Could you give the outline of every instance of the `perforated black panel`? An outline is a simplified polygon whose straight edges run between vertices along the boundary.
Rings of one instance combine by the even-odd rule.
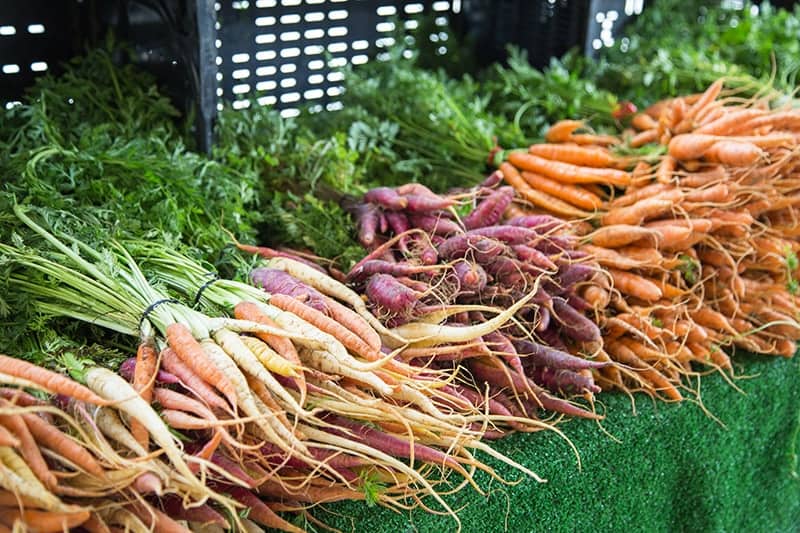
[[[291,116],[302,102],[318,102],[327,109],[336,109],[339,105],[337,98],[341,93],[342,74],[336,70],[348,63],[361,64],[376,56],[380,59],[382,50],[394,44],[395,20],[399,21],[408,29],[416,28],[420,16],[433,12],[439,25],[445,25],[456,1],[419,2],[350,0],[226,0],[215,5],[218,12],[219,85],[218,95],[227,100],[256,97],[259,104],[276,106]],[[235,108],[250,105],[246,101],[234,101]],[[438,53],[446,53],[446,42],[442,42]]]

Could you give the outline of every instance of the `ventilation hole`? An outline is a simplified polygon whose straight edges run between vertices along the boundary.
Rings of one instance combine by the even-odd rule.
[[[321,60],[313,60],[308,62],[308,68],[311,70],[317,70],[321,69],[325,67],[325,62]]]
[[[276,18],[272,16],[266,16],[264,17],[256,17],[255,22],[256,26],[270,26],[275,24],[276,22]]]
[[[232,8],[235,10],[244,10],[249,8],[250,4],[248,0],[234,0],[232,3]]]
[[[445,11],[449,10],[450,6],[450,2],[446,1],[437,1],[432,3],[432,9],[435,11]]]
[[[446,26],[448,22],[448,21],[447,17],[436,17],[434,21],[436,26]]]
[[[338,53],[345,52],[348,47],[347,43],[341,42],[332,43],[327,46],[327,50],[331,53]]]
[[[439,35],[439,39],[442,41],[447,41],[449,38],[448,34],[445,32],[441,32],[437,35]]]
[[[298,92],[289,92],[291,93],[286,93],[280,96],[280,101],[284,103],[290,103],[299,101],[301,98],[301,94]]]
[[[277,87],[277,83],[274,81],[269,80],[271,81],[262,81],[256,84],[256,90],[259,91],[266,91],[273,90]]]
[[[42,24],[32,24],[28,25],[27,30],[30,34],[41,34],[45,32],[45,26]]]
[[[295,24],[301,22],[302,18],[299,14],[287,14],[280,17],[280,24]]]
[[[424,5],[421,3],[412,3],[414,4],[409,4],[404,7],[405,12],[409,14],[415,14],[422,13],[424,10]]]
[[[218,97],[222,97],[224,93],[223,89],[221,88],[217,88],[216,91],[216,93]]]
[[[231,73],[232,78],[237,79],[245,79],[249,77],[250,75],[250,70],[248,69],[236,69]]]
[[[311,84],[317,84],[321,83],[325,81],[325,77],[323,75],[319,74],[313,74],[308,77],[308,82]]]
[[[328,13],[328,18],[331,20],[343,20],[347,18],[348,16],[348,11],[346,10],[333,10]]]
[[[320,45],[309,45],[304,48],[304,54],[307,55],[317,55],[323,53],[325,49],[324,46]]]
[[[303,0],[282,0],[281,3],[284,6],[296,6],[301,4]]]
[[[336,82],[343,81],[345,76],[344,77],[344,73],[340,72],[332,72],[327,75],[327,80],[330,82]]]
[[[265,67],[260,67],[256,69],[255,73],[257,77],[261,77],[270,76],[276,74],[277,70],[276,66],[263,66]]]
[[[436,51],[437,55],[445,55],[447,52],[447,48],[443,46],[439,46]]]
[[[220,30],[221,29],[221,25],[219,21],[217,21],[216,23],[215,21],[215,26],[214,26],[216,30]]]
[[[221,7],[221,3],[217,2],[215,2],[214,7],[215,11],[220,11],[222,6]]]
[[[255,36],[255,42],[258,44],[270,44],[276,41],[276,37],[275,34],[260,34]]]
[[[313,5],[324,3],[327,0],[306,0],[306,4]]]
[[[287,32],[281,33],[280,37],[281,41],[287,42],[299,40],[301,36],[301,33],[296,31],[290,31],[292,32]]]
[[[462,8],[461,1],[462,0],[453,0],[452,5],[452,11],[455,13],[460,13]]]
[[[238,53],[233,55],[232,54],[231,59],[233,63],[243,63],[249,61],[250,57],[251,56],[247,53]]]
[[[386,32],[393,31],[395,28],[395,24],[392,22],[381,22],[376,25],[376,30],[379,32]]]
[[[402,54],[403,58],[407,59],[411,59],[413,56],[413,52],[410,50],[404,50]]]
[[[383,62],[387,61],[391,59],[391,55],[387,52],[383,52],[376,55],[376,59]]]
[[[366,40],[358,40],[351,43],[351,46],[353,50],[365,50],[369,48],[369,42]]]
[[[347,59],[342,57],[338,57],[340,58],[333,58],[328,62],[328,66],[331,68],[339,68],[345,66],[347,63]]]
[[[278,4],[276,0],[257,0],[255,4],[257,8],[269,8],[274,7]]]
[[[223,59],[221,56],[217,56],[215,59],[215,62],[217,66],[222,65],[223,61]]]
[[[301,49],[296,47],[292,47],[294,48],[289,48],[281,50],[280,52],[280,56],[284,58],[288,58],[295,57],[299,56],[301,53]]]
[[[13,64],[7,64],[2,66],[2,72],[6,74],[15,74],[20,72],[20,68],[19,65]]]
[[[408,20],[404,22],[404,27],[407,29],[412,30],[416,29],[419,25],[419,22],[416,20]]]
[[[273,105],[277,102],[277,98],[275,96],[269,95],[268,96],[264,96],[257,99],[258,104],[263,106],[268,105]]]
[[[389,47],[395,44],[395,39],[391,37],[384,37],[386,38],[381,38],[376,40],[376,46],[383,48],[384,47]]]
[[[287,109],[283,109],[280,113],[283,118],[291,118],[296,117],[300,115],[300,110],[295,108],[288,108]],[[298,98],[299,100],[299,96],[298,94]]]
[[[250,101],[248,100],[237,100],[232,103],[232,107],[237,110],[241,109],[245,109],[250,107]]]
[[[5,103],[5,109],[9,110],[22,105],[22,102],[18,101],[10,101]]]
[[[337,96],[341,95],[343,91],[341,87],[329,87],[326,92],[328,96]]]
[[[322,98],[324,95],[324,91],[321,89],[309,89],[311,90],[306,90],[303,94],[304,99],[308,100]]]
[[[35,72],[42,72],[47,70],[48,66],[46,62],[45,62],[39,61],[41,62],[34,62],[30,64],[30,69]]]
[[[369,59],[367,55],[356,55],[351,58],[351,62],[355,65],[358,65],[367,63]]]
[[[0,35],[5,36],[15,35],[16,34],[16,30],[14,26],[11,26],[7,25],[5,26],[0,26]],[[8,106],[8,102],[6,105]]]
[[[280,84],[281,88],[292,88],[296,86],[297,82],[295,78],[284,78],[280,80]]]
[[[277,57],[277,53],[272,50],[266,50],[262,51],[256,52],[255,59],[259,61],[263,61],[275,59]]]
[[[393,6],[379,6],[376,11],[379,16],[392,16],[396,14],[397,12],[396,8]]]
[[[429,40],[432,42],[437,42],[439,41],[439,37],[438,34],[433,34],[429,35]]]
[[[281,73],[294,73],[297,69],[297,65],[293,63],[285,63],[280,66],[280,69]]]
[[[325,33],[325,31],[317,28],[318,29],[310,29],[305,31],[303,36],[307,39],[316,39],[324,37]]]
[[[308,22],[319,22],[325,20],[325,14],[322,12],[310,12],[305,14],[304,19]]]
[[[219,49],[222,45],[222,41],[220,39],[216,39],[215,42],[215,47]]]
[[[244,94],[250,91],[251,87],[249,84],[238,84],[233,86],[232,91],[235,94]]]
[[[320,112],[324,110],[323,106],[319,104],[315,104],[307,108],[309,113],[311,114],[315,114]]]
[[[218,81],[222,81],[223,79],[223,74],[221,72],[217,72],[216,75],[216,80]]]
[[[348,35],[348,28],[344,26],[337,26],[329,28],[327,33],[331,37],[342,37]]]
[[[337,111],[343,109],[343,105],[341,102],[335,101],[337,102],[331,102],[326,105],[326,110],[329,111]]]
[[[217,105],[217,110],[221,112],[224,108],[224,106],[222,102],[218,102]]]

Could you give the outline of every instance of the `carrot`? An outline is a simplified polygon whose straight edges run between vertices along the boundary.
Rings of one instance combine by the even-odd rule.
[[[690,317],[698,324],[708,329],[737,335],[738,331],[733,327],[723,315],[708,307],[701,307],[698,309],[689,312]]]
[[[0,382],[4,375],[22,379],[29,382],[39,388],[53,394],[60,394],[95,405],[107,405],[107,402],[82,385],[67,377],[22,360],[0,354]]]
[[[297,377],[302,371],[298,365],[294,365],[283,358],[262,341],[254,337],[242,336],[241,340],[268,370],[276,374],[286,377]]]
[[[573,132],[583,126],[583,122],[575,120],[561,120],[552,125],[545,134],[545,138],[548,142],[553,143],[565,142],[568,141]]]
[[[58,483],[56,477],[50,470],[34,438],[21,415],[16,414],[12,415],[0,415],[0,423],[12,432],[19,440],[21,445],[18,449],[30,468],[39,480],[50,490],[54,490]]]
[[[658,232],[638,226],[621,224],[615,225],[603,226],[585,237],[586,239],[594,245],[605,248],[618,248],[635,243],[638,241],[647,241],[656,244],[661,240]]]
[[[289,312],[299,317],[340,341],[343,345],[354,353],[370,361],[375,361],[381,359],[381,354],[374,350],[359,337],[322,313],[289,296],[280,294],[271,294],[270,303],[281,310]]]
[[[676,159],[668,154],[662,159],[660,164],[656,173],[656,181],[660,183],[671,183],[673,175],[676,169],[677,163]]]
[[[656,265],[648,265],[636,259],[624,256],[617,251],[587,244],[582,246],[582,250],[590,254],[595,261],[602,266],[622,270],[631,270],[648,266],[658,266]]]
[[[90,516],[81,526],[84,529],[89,533],[111,533],[110,529],[105,522],[96,512],[92,512]]]
[[[669,200],[665,200],[660,198],[645,198],[632,205],[625,207],[615,208],[604,215],[601,220],[603,225],[616,225],[620,224],[635,225],[641,225],[645,220],[652,219],[670,212],[673,208],[674,202]]]
[[[670,141],[668,147],[668,154],[678,160],[692,160],[701,158],[712,145],[721,139],[716,136],[706,135],[700,134],[688,133],[674,136]]]
[[[636,129],[641,131],[645,130],[654,129],[657,127],[657,122],[650,116],[645,113],[638,113],[632,117],[631,125]]]
[[[187,365],[183,362],[171,348],[167,347],[162,350],[161,355],[162,363],[165,369],[176,376],[184,387],[192,392],[208,405],[219,409],[223,411],[230,411],[231,407],[199,376]]]
[[[671,225],[661,225],[652,229],[658,232],[661,236],[658,248],[662,250],[683,250],[691,246],[694,241],[698,236],[689,226]]]
[[[516,189],[519,194],[528,201],[537,206],[561,216],[576,218],[588,218],[592,214],[581,210],[571,205],[545,193],[533,189],[522,177],[516,168],[508,162],[501,164],[500,169],[503,174],[505,180]]]
[[[731,133],[731,130],[741,125],[743,126],[749,124],[751,118],[755,118],[764,115],[764,110],[758,109],[738,109],[726,113],[715,120],[708,122],[700,127],[695,129],[693,133],[698,133],[716,135],[727,135]]]
[[[607,348],[610,354],[619,362],[629,366],[634,369],[655,386],[657,392],[663,392],[669,399],[680,402],[683,398],[677,388],[659,372],[639,358],[631,349],[624,345],[619,343],[611,343]]]
[[[46,510],[61,511],[69,509],[67,505],[63,503],[42,484],[24,460],[10,447],[0,446],[0,486],[13,493],[36,502],[35,506]]]
[[[0,446],[20,447],[20,440],[4,426],[5,425],[0,424]]]
[[[256,399],[261,401],[267,409],[265,412],[275,416],[289,431],[292,431],[292,424],[289,420],[284,409],[277,403],[272,395],[264,384],[251,375],[247,375],[246,378],[248,384],[255,395]],[[304,437],[298,434],[298,438],[304,438]]]
[[[157,371],[157,354],[154,346],[149,342],[144,341],[140,343],[137,351],[136,364],[134,372],[133,387],[140,395],[144,401],[150,403],[152,400],[152,393],[155,380],[155,375]],[[146,450],[149,446],[149,435],[146,429],[137,420],[131,420],[131,432],[134,437]]]
[[[640,132],[632,137],[631,138],[628,143],[631,148],[638,148],[646,144],[656,142],[658,139],[658,129],[649,129]]]
[[[508,162],[521,169],[539,173],[547,177],[566,183],[598,183],[623,187],[629,185],[632,179],[628,172],[610,168],[595,168],[575,165],[544,159],[534,155],[517,152],[511,152],[508,157]]]
[[[248,518],[266,527],[288,532],[293,533],[304,533],[304,531],[281,518],[273,511],[259,498],[248,490],[241,487],[231,486],[226,486],[223,491],[230,493],[231,497],[249,509]]]
[[[190,533],[190,530],[181,525],[166,514],[155,507],[140,501],[125,506],[155,533]]]
[[[523,171],[521,174],[523,178],[532,188],[543,192],[565,201],[570,204],[582,209],[593,210],[599,209],[603,203],[601,198],[579,186],[559,182],[532,172]]]
[[[582,296],[594,309],[605,309],[608,305],[610,301],[610,294],[604,288],[591,285],[584,289]]]
[[[103,478],[105,474],[104,470],[89,452],[80,443],[76,442],[56,428],[34,414],[27,413],[22,415],[25,423],[31,434],[39,444],[52,450],[70,461],[85,471],[99,478]]]
[[[36,500],[21,494],[16,494],[10,491],[0,489],[0,507],[37,507],[38,503]]]
[[[660,288],[652,282],[638,275],[628,272],[615,269],[607,269],[612,278],[615,288],[623,293],[648,302],[654,302],[660,300],[663,294]]]
[[[735,141],[720,141],[715,143],[705,152],[704,157],[708,161],[721,163],[729,166],[742,167],[746,167],[753,165],[766,155],[762,149],[751,143],[747,143]]]
[[[34,533],[59,533],[79,526],[84,522],[89,519],[90,511],[86,510],[69,513],[50,511],[29,510],[27,509],[22,511],[14,508],[0,508],[0,522],[11,525],[18,521],[24,525],[27,531]]]
[[[210,385],[218,389],[228,400],[232,406],[237,405],[236,391],[231,382],[214,365],[209,363],[205,354],[200,344],[185,325],[176,322],[168,326],[166,330],[167,342],[179,359],[203,380]]]
[[[679,179],[679,186],[687,188],[698,188],[725,180],[727,177],[727,173],[725,167],[721,165],[716,165],[705,171],[701,172],[687,173]]]
[[[528,153],[547,159],[559,161],[581,166],[594,167],[606,167],[611,166],[614,162],[614,158],[609,154],[608,150],[597,148],[589,148],[581,146],[565,144],[534,144],[529,147]]]
[[[566,141],[581,145],[596,145],[605,146],[619,144],[620,140],[616,137],[612,135],[592,134],[571,134]]]
[[[690,229],[695,233],[708,233],[713,228],[713,223],[710,219],[700,218],[676,218],[674,219],[660,220],[648,222],[644,227],[658,231],[660,228],[667,227],[685,227]]]
[[[380,351],[382,344],[380,336],[369,324],[366,320],[350,309],[333,299],[323,295],[328,311],[330,317],[352,332],[359,336],[375,351]]]

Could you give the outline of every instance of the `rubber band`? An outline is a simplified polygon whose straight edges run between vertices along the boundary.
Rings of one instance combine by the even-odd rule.
[[[213,277],[208,281],[199,287],[193,302],[192,308],[196,308],[199,303],[203,293],[207,288],[220,279],[219,276],[210,272],[205,275]]]
[[[138,327],[140,331],[144,322],[148,317],[150,313],[154,311],[159,305],[166,303],[173,303],[177,304],[181,303],[178,300],[170,298],[165,298],[155,302],[146,308],[141,317]]]

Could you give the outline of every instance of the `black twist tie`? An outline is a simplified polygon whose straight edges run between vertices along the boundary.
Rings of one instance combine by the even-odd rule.
[[[153,303],[145,309],[140,319],[138,327],[140,331],[144,322],[153,311],[159,306],[165,303],[173,303],[177,304],[181,303],[178,300],[170,298],[164,298]]]
[[[193,302],[192,308],[196,308],[199,303],[201,298],[204,291],[214,283],[220,279],[218,275],[210,272],[205,275],[212,278],[199,287]]]

